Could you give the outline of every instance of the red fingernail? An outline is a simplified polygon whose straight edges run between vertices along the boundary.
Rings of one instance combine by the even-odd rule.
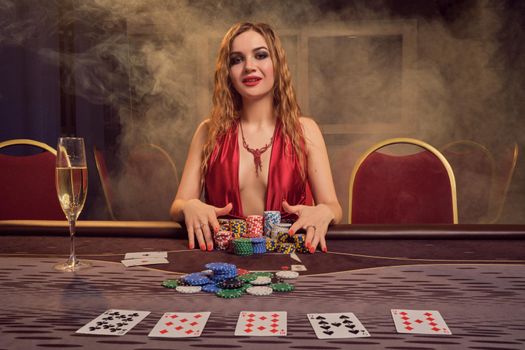
[[[307,249],[310,249],[310,243],[308,242],[306,242],[306,245]]]
[[[294,235],[294,232],[291,228],[288,233],[290,236]]]
[[[194,244],[190,243],[189,245],[189,249],[194,249]]]
[[[214,232],[217,233],[219,232],[219,227],[217,226],[218,227],[214,227]]]
[[[206,246],[204,244],[200,244],[200,248],[203,252],[204,251],[206,250]]]
[[[315,251],[315,249],[312,245],[309,249],[309,251],[312,255]]]
[[[207,249],[208,247],[208,251],[211,251],[213,248],[212,244],[208,244]]]
[[[323,247],[325,248],[322,248],[322,250],[325,254],[326,253],[328,252],[327,247]]]

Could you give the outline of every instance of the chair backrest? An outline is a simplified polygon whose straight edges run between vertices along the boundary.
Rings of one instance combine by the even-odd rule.
[[[23,156],[15,156],[0,153],[0,220],[27,220],[31,219],[40,220],[66,220],[58,200],[55,184],[55,172],[56,150],[46,144],[37,141],[26,139],[15,139],[6,141],[0,143],[0,149],[15,146],[28,146],[40,148],[44,152]]]
[[[122,161],[122,167],[119,174],[110,178],[102,152],[95,150],[95,158],[108,208],[113,219],[126,220],[169,220],[169,210],[176,193],[179,183],[177,169],[174,162],[168,153],[160,146],[148,143],[138,145],[132,148]]]
[[[116,220],[116,218],[113,209],[114,198],[113,191],[111,184],[111,180],[109,174],[105,158],[104,153],[95,146],[94,149],[94,157],[97,170],[101,184],[107,209],[110,216],[112,220]]]
[[[459,140],[447,144],[441,148],[441,151],[449,162],[454,172],[457,186],[458,204],[458,219],[460,223],[470,224],[477,223],[488,223],[493,215],[491,212],[491,200],[495,179],[495,161],[493,156],[489,150],[484,146],[477,142],[469,140]]]
[[[383,141],[373,146],[364,153],[357,162],[351,175],[349,190],[349,222],[356,224],[437,224],[457,223],[457,205],[455,180],[453,172],[445,157],[434,147],[420,140],[409,138],[395,138]],[[404,146],[400,153],[398,144]],[[406,151],[408,145],[411,152]]]
[[[494,214],[489,223],[492,224],[499,222],[502,215],[510,185],[518,162],[519,148],[516,142],[511,147],[507,147],[504,151],[498,153],[497,169],[501,169],[501,175],[496,177],[496,179],[492,196],[494,205],[493,210]]]

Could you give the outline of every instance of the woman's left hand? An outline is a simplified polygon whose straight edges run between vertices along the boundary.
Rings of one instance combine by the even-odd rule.
[[[316,250],[319,243],[323,252],[327,252],[327,247],[325,238],[330,222],[334,219],[334,215],[331,209],[326,204],[320,204],[316,206],[300,205],[290,205],[287,201],[283,201],[283,209],[288,213],[294,214],[299,217],[290,229],[289,234],[292,235],[300,229],[306,230],[306,234],[305,247],[313,254]]]

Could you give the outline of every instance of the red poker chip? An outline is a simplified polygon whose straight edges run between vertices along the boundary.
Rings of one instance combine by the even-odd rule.
[[[281,266],[281,270],[288,270],[291,268],[288,266]]]
[[[237,273],[239,276],[248,274],[249,272],[250,274],[250,271],[242,268],[237,268]]]

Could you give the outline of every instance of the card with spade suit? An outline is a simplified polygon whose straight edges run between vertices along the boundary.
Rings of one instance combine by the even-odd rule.
[[[357,338],[366,337],[370,337],[369,333],[354,314],[350,312],[343,313],[332,313],[306,314],[316,334],[319,339]]]

